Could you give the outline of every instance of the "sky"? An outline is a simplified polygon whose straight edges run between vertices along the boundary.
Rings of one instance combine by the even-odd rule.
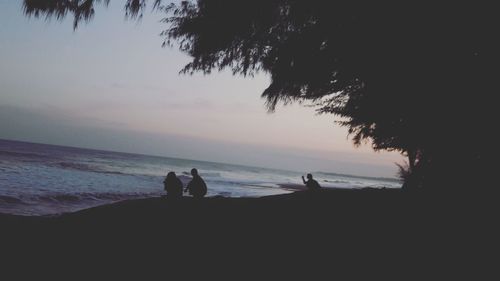
[[[334,123],[335,117],[331,115],[317,115],[313,108],[297,104],[278,107],[275,113],[269,114],[260,95],[269,83],[269,77],[262,73],[252,78],[235,76],[225,71],[219,73],[186,75],[178,73],[190,58],[173,47],[161,47],[163,39],[159,34],[167,26],[160,22],[164,15],[147,11],[141,21],[126,20],[122,1],[111,1],[108,8],[98,8],[92,21],[83,24],[74,32],[71,16],[61,21],[29,18],[22,14],[22,0],[8,1],[0,0],[0,138],[90,148],[284,169],[306,172],[320,171],[382,177],[395,177],[397,170],[395,163],[403,163],[403,156],[394,152],[374,152],[368,144],[356,148],[347,135],[347,130]]]

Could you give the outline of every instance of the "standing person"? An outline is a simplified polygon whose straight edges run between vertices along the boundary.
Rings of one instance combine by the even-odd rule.
[[[175,172],[169,172],[166,177],[163,183],[164,183],[164,189],[167,193],[167,198],[181,198],[183,194],[182,192],[183,188],[183,185],[179,178],[176,176]]]
[[[183,191],[189,191],[189,194],[196,198],[201,198],[205,196],[207,192],[207,187],[204,181],[199,175],[197,169],[193,168],[191,171],[191,175],[193,176],[192,180],[188,183],[185,190]]]
[[[307,182],[304,178],[304,176],[302,176],[303,183],[305,184],[309,191],[310,190],[317,190],[321,188],[321,187],[317,181],[313,179],[313,178],[312,174],[308,173],[307,176]]]

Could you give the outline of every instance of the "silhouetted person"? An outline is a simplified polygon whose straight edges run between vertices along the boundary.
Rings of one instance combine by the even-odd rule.
[[[169,172],[166,177],[164,181],[164,188],[167,193],[167,198],[181,198],[183,194],[182,189],[183,191],[183,185],[179,178],[176,176],[175,172]]]
[[[309,191],[310,190],[317,190],[321,188],[321,187],[317,181],[313,179],[313,178],[312,174],[308,173],[307,176],[307,182],[304,178],[304,176],[302,176],[303,183],[305,184]]]
[[[189,194],[196,198],[201,198],[205,196],[207,192],[207,187],[204,181],[198,174],[197,168],[196,170],[194,167],[191,171],[191,175],[193,176],[192,180],[187,184],[185,191],[189,191]]]

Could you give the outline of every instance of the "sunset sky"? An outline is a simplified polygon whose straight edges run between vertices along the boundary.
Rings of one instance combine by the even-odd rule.
[[[269,78],[264,73],[252,78],[233,76],[228,72],[216,73],[206,76],[198,73],[192,76],[177,74],[190,59],[175,48],[161,48],[163,40],[158,34],[166,27],[160,20],[163,14],[146,12],[142,21],[125,20],[122,1],[111,1],[110,7],[97,9],[93,20],[73,31],[71,16],[62,21],[27,18],[22,14],[22,1],[0,1],[0,138],[175,157],[305,171],[321,171],[373,176],[395,177],[397,169],[395,162],[401,163],[404,159],[397,153],[373,152],[368,144],[356,149],[347,137],[347,130],[336,125],[332,115],[316,115],[313,108],[296,105],[280,107],[272,114],[267,113],[260,95],[269,83]]]

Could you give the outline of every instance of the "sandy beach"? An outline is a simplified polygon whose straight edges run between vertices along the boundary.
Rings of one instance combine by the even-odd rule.
[[[384,265],[411,270],[416,264],[410,261],[422,255],[427,255],[425,262],[417,265],[422,269],[412,275],[416,276],[439,263],[441,271],[446,268],[441,260],[445,257],[472,262],[479,245],[493,233],[487,224],[483,223],[486,217],[480,219],[475,215],[487,210],[459,208],[461,203],[442,205],[442,199],[431,200],[418,198],[397,190],[362,189],[358,190],[322,190],[318,192],[299,191],[290,194],[252,198],[231,198],[217,197],[200,199],[186,198],[175,201],[160,197],[125,201],[66,214],[48,217],[31,217],[0,215],[0,221],[4,254],[10,252],[10,262],[33,263],[47,269],[47,264],[57,263],[57,271],[84,267],[91,271],[103,265],[105,269],[120,268],[125,264],[137,266],[147,260],[147,266],[163,268],[173,264],[182,268],[191,266],[221,270],[226,267],[232,270],[246,270],[255,273],[278,264],[289,266],[331,266],[336,263],[350,265],[359,264]],[[474,244],[466,242],[479,233],[485,233],[483,239]]]

